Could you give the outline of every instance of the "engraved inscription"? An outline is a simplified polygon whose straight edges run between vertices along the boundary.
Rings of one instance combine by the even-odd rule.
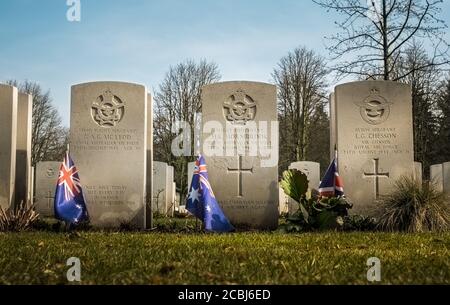
[[[342,153],[346,155],[374,155],[378,156],[382,155],[389,156],[393,156],[401,154],[410,153],[409,148],[399,143],[398,139],[400,139],[402,135],[398,132],[397,128],[390,128],[369,127],[365,128],[354,128],[352,135],[352,141],[342,149]]]
[[[254,100],[242,90],[240,89],[230,96],[228,100],[224,102],[223,106],[225,118],[226,120],[231,122],[234,124],[245,124],[249,121],[254,121],[256,114],[256,104]]]
[[[91,114],[93,119],[99,126],[108,128],[116,126],[122,119],[124,115],[125,106],[121,99],[117,96],[113,94],[110,90],[106,90],[103,94],[99,96],[93,104],[91,110]]]
[[[88,194],[90,204],[94,204],[104,206],[120,206],[126,204],[126,198],[125,193],[126,195],[127,186],[123,185],[90,185],[85,187],[87,196]]]
[[[368,123],[372,125],[378,125],[387,121],[390,115],[390,105],[393,103],[388,102],[385,98],[379,95],[379,89],[372,89],[371,95],[362,102],[356,104],[360,109],[360,114],[363,120]]]
[[[72,147],[78,151],[91,151],[128,152],[137,151],[143,149],[143,146],[140,135],[137,129],[116,128],[112,129],[98,128],[82,128],[73,133],[72,140]]]

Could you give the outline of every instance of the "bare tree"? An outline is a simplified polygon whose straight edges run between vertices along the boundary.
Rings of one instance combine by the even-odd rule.
[[[297,48],[281,59],[277,66],[272,73],[273,80],[278,87],[278,108],[280,124],[280,143],[284,143],[280,148],[280,168],[284,168],[292,162],[306,160],[307,154],[310,142],[309,133],[314,112],[326,103],[325,95],[327,70],[325,60],[320,56],[305,48]]]
[[[191,130],[191,140],[194,136],[195,124],[195,118],[197,113],[201,112],[201,88],[205,85],[219,81],[221,77],[217,65],[214,63],[202,60],[198,63],[192,60],[188,60],[170,68],[155,94],[154,145],[154,151],[155,159],[169,163],[174,166],[176,175],[175,179],[183,196],[187,191],[187,164],[194,159],[186,156],[176,157],[171,152],[172,141],[176,138],[177,134],[172,131],[176,121],[183,121],[189,123]],[[192,151],[194,151],[194,141],[192,141]]]
[[[438,139],[435,143],[435,147],[434,151],[435,155],[433,162],[435,164],[446,162],[450,161],[450,95],[450,74],[447,79],[442,82],[441,89],[439,92],[438,103],[437,102],[438,110],[438,118],[439,122]]]
[[[61,118],[57,110],[52,103],[52,99],[49,91],[44,92],[42,88],[38,83],[29,81],[19,82],[16,80],[10,80],[7,83],[16,87],[22,92],[29,94],[33,96],[32,125],[32,166],[41,161],[47,161],[62,160],[68,141],[68,136],[69,132],[67,128],[62,125]]]
[[[439,128],[439,123],[437,113],[437,104],[439,88],[442,78],[442,74],[436,66],[430,64],[431,59],[429,58],[423,45],[414,41],[411,46],[404,50],[403,54],[399,59],[397,65],[392,74],[395,78],[396,75],[407,75],[400,80],[410,85],[412,89],[413,119],[414,145],[415,160],[423,163],[426,173],[431,165],[433,156],[433,147],[436,140],[436,135]]]
[[[343,16],[342,20],[335,22],[340,32],[328,38],[331,43],[328,47],[333,59],[341,61],[333,68],[340,76],[355,74],[363,78],[381,78],[385,80],[399,80],[419,70],[426,69],[431,66],[439,67],[449,64],[449,45],[444,39],[445,30],[447,26],[440,18],[442,0],[312,0],[317,4],[328,10],[333,10]],[[430,60],[422,66],[417,66],[413,69],[394,76],[393,72],[405,50],[413,39],[426,41],[433,51]]]

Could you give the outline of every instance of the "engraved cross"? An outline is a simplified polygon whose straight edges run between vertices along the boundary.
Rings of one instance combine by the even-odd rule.
[[[383,173],[379,172],[379,159],[377,158],[373,160],[374,168],[374,169],[373,173],[368,173],[364,172],[364,178],[374,178],[374,187],[375,199],[379,199],[380,195],[379,190],[379,183],[380,183],[379,179],[382,178],[389,178],[389,172],[385,173]]]
[[[243,168],[243,160],[242,156],[239,156],[238,168],[228,168],[228,173],[238,173],[238,195],[239,197],[243,197],[243,174],[247,173],[253,174],[253,167],[249,168]]]
[[[47,208],[50,209],[51,207],[51,203],[53,199],[54,201],[54,197],[52,195],[52,191],[48,190],[47,197],[44,198],[47,199]]]

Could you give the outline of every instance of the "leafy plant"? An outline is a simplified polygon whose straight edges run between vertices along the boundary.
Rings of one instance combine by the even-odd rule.
[[[288,232],[296,232],[316,230],[335,229],[341,229],[344,225],[344,217],[348,215],[348,209],[353,207],[344,197],[330,198],[319,198],[317,194],[312,191],[311,198],[307,198],[308,186],[309,182],[306,175],[300,171],[296,170],[288,170],[283,173],[283,179],[281,182],[281,186],[287,195],[289,196],[299,204],[299,211],[287,218],[287,223],[280,227],[282,230]]]
[[[435,184],[431,182],[426,182],[421,185],[414,179],[410,177],[403,177],[396,181],[394,191],[389,195],[380,201],[375,211],[379,222],[378,228],[382,230],[389,231],[421,232],[432,231],[445,231],[450,229],[450,205],[446,196],[442,192],[438,191]]]
[[[10,209],[6,211],[0,206],[0,231],[7,232],[18,232],[25,231],[31,228],[35,222],[37,222],[39,215],[35,210],[33,205],[22,202],[16,207]]]
[[[299,204],[299,211],[294,215],[288,217],[288,226],[291,221],[291,226],[296,225],[300,228],[307,225],[309,222],[309,215],[308,208],[309,204],[308,200],[306,196],[308,189],[309,181],[306,175],[300,171],[294,169],[283,172],[283,178],[280,184],[286,195],[290,197],[294,200]],[[296,231],[296,228],[292,228],[292,230]]]

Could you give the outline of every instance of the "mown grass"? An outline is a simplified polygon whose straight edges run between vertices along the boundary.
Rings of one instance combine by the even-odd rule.
[[[223,235],[148,233],[113,233],[87,232],[74,234],[36,232],[32,233],[0,233],[0,284],[67,284],[65,262],[70,257],[79,257],[82,265],[82,284],[368,284],[366,277],[367,269],[366,260],[374,256],[380,258],[382,265],[382,284],[450,284],[450,234],[414,234],[360,233],[322,233],[295,235],[276,233],[242,233]]]

